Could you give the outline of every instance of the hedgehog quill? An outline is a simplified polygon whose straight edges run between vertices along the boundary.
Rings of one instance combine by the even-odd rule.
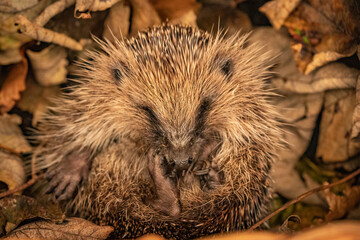
[[[95,222],[115,226],[113,237],[132,238],[148,233],[156,233],[173,239],[189,239],[213,233],[245,229],[259,220],[267,211],[272,192],[269,170],[276,155],[276,151],[281,145],[281,134],[276,112],[268,99],[271,94],[266,88],[264,80],[269,73],[269,61],[272,55],[255,44],[245,44],[247,37],[234,36],[226,39],[220,34],[214,37],[207,33],[191,27],[162,25],[140,33],[136,37],[111,44],[100,42],[103,50],[88,54],[92,61],[83,61],[78,85],[74,86],[71,92],[62,96],[41,122],[38,139],[41,144],[39,158],[40,168],[47,169],[46,177],[48,181],[47,191],[53,193],[58,199],[67,201],[67,209]]]

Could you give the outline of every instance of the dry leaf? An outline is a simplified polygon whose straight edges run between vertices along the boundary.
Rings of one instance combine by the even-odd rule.
[[[18,63],[13,66],[7,76],[1,88],[0,93],[0,112],[3,113],[8,112],[15,105],[15,101],[19,100],[21,91],[25,90],[25,80],[27,75],[28,69],[28,64],[27,60],[23,55],[24,48],[22,51],[22,60]]]
[[[13,154],[6,153],[0,150],[0,182],[4,182],[7,186],[7,190],[11,190],[24,184],[26,179],[25,172],[22,160],[17,156]]]
[[[287,27],[289,32],[293,36],[295,58],[299,67],[302,72],[309,73],[321,66],[341,58],[353,55],[357,51],[360,33],[360,10],[359,5],[355,2],[358,0],[344,0],[324,1],[318,0],[300,1],[292,1],[276,0],[265,4],[261,9],[268,16],[274,27],[278,29],[283,25]],[[284,3],[289,4],[285,6]]]
[[[360,203],[360,186],[348,186],[342,193],[342,195],[337,195],[331,192],[329,189],[325,190],[325,198],[329,206],[329,213],[325,216],[325,220],[328,222],[337,219],[339,219],[346,215],[348,211],[352,209]]]
[[[17,30],[18,29],[15,25],[16,15],[12,12],[8,12],[10,13],[0,11],[0,64],[3,65],[13,64],[19,62],[22,58],[19,52],[20,47],[25,43],[33,40],[29,37],[18,33]],[[39,3],[32,5],[36,2],[32,0],[26,1],[21,1],[7,1],[14,4],[11,8],[19,9],[15,14],[21,14],[27,18],[31,20],[35,19],[47,5],[51,3],[52,0],[48,0],[36,1]],[[2,4],[7,2],[1,1]]]
[[[320,227],[312,228],[306,231],[295,234],[297,235],[289,236],[288,240],[320,240],[324,239],[329,240],[358,240],[360,235],[360,221],[340,221],[342,222],[333,223],[325,225]]]
[[[351,132],[351,139],[358,141],[360,140],[360,73],[357,80],[356,89],[356,108],[355,106],[352,122],[353,124]]]
[[[163,21],[169,20],[171,22],[172,20],[181,19],[182,17],[190,12],[194,12],[195,13],[199,9],[200,5],[196,0],[175,0],[171,1],[165,0],[150,0],[150,2],[154,7]]]
[[[321,119],[318,145],[316,153],[316,157],[327,163],[334,162],[344,161],[358,153],[360,149],[360,143],[354,143],[351,139],[352,120],[355,106],[355,90],[337,90],[328,92],[325,95],[325,99],[324,108]]]
[[[77,18],[85,18],[83,19],[91,18],[90,12],[93,11],[102,11],[107,9],[111,7],[120,1],[124,1],[122,0],[108,0],[106,1],[102,0],[76,0],[74,16]]]
[[[137,34],[138,32],[154,25],[157,25],[161,23],[161,21],[157,13],[151,4],[146,0],[131,0],[128,2],[121,2],[115,5],[110,11],[110,13],[105,21],[103,37],[113,41],[113,37],[120,39],[124,37],[133,36]],[[119,25],[119,22],[123,24]],[[131,29],[128,28],[131,27]]]
[[[0,216],[2,216],[2,222],[3,226],[0,226],[0,229],[5,229],[6,233],[8,233],[14,229],[22,222],[26,220],[32,219],[38,217],[48,220],[58,222],[62,222],[64,216],[58,204],[53,202],[46,198],[41,202],[33,198],[22,195],[18,196],[13,196],[0,199]]]
[[[154,25],[159,25],[161,22],[161,20],[153,6],[147,1],[149,0],[130,0],[130,2],[132,9],[131,28],[128,35],[132,36],[136,35],[138,31],[144,30],[145,29]]]
[[[327,90],[338,89],[348,89],[355,88],[357,79],[360,73],[360,71],[356,69],[347,67],[347,66],[341,63],[333,63],[326,65],[310,74],[306,78],[302,78],[303,81],[299,80],[296,76],[291,76],[284,78],[278,78],[273,80],[272,82],[276,88],[281,89],[281,91],[300,93],[306,94],[307,93],[316,93],[323,92]]]
[[[0,12],[13,13],[26,10],[27,9],[32,7],[37,4],[41,0],[32,0],[22,1],[6,0],[2,0],[0,3]]]
[[[59,86],[44,87],[40,85],[30,76],[27,80],[27,89],[23,92],[20,101],[16,104],[21,110],[29,112],[33,114],[32,123],[33,126],[36,126],[38,121],[41,119],[42,114],[46,112],[47,108],[50,104],[50,98],[55,98],[60,92]]]
[[[22,123],[20,122],[22,121],[20,117],[16,115],[10,115],[6,114],[0,116],[0,147],[8,150],[12,152],[20,154],[21,153],[27,153],[31,152],[32,148],[31,147],[24,137],[18,125]]]
[[[283,96],[273,99],[274,103],[282,117],[284,122],[289,124],[284,124],[283,128],[285,131],[283,137],[288,143],[287,147],[278,151],[279,160],[274,163],[271,174],[275,182],[275,188],[277,192],[289,199],[294,199],[299,195],[309,190],[295,169],[296,164],[307,148],[315,127],[316,121],[323,105],[323,94],[321,91],[313,94],[298,92],[293,88],[286,88],[286,83],[291,80],[296,84],[306,84],[312,80],[311,76],[307,76],[299,72],[294,61],[290,47],[290,41],[286,36],[271,28],[265,27],[254,30],[249,41],[259,41],[260,45],[264,46],[265,50],[272,50],[274,54],[281,53],[275,62],[277,63],[273,71],[278,74],[271,79],[271,84]],[[303,200],[308,203],[322,203],[315,194]],[[283,85],[278,84],[278,81],[284,81]]]
[[[127,36],[129,32],[131,11],[131,7],[127,1],[121,1],[113,6],[110,10],[108,15],[104,22],[104,27],[103,38],[111,41],[114,42],[113,36],[114,38],[114,36],[118,39],[120,39]]]
[[[91,222],[84,219],[78,218],[67,218],[63,223],[57,224],[50,222],[42,220],[37,221],[33,222],[23,225],[16,229],[11,232],[5,239],[21,239],[25,238],[38,239],[44,239],[48,240],[55,239],[69,239],[67,240],[76,239],[82,239],[86,240],[91,239],[95,240],[106,239],[113,230],[113,227],[109,226],[99,226]]]
[[[216,34],[219,29],[226,31],[226,35],[230,36],[239,32],[240,31],[243,33],[250,31],[252,29],[252,25],[250,19],[247,14],[234,7],[228,5],[222,4],[203,4],[203,6],[198,13],[197,22],[198,26],[202,29],[212,33]]]
[[[67,57],[67,51],[63,48],[55,45],[51,45],[39,52],[36,52],[29,50],[26,51],[27,54],[31,63],[31,66],[37,81],[42,85],[45,86],[57,85],[66,82],[67,69],[66,68],[68,64]]]
[[[75,50],[79,51],[82,50],[82,46],[80,43],[64,34],[55,32],[51,30],[45,28],[30,21],[25,17],[21,15],[17,15],[16,18],[15,24],[19,30],[16,30],[30,37],[35,40],[53,43]]]
[[[291,12],[296,8],[301,1],[302,0],[274,0],[268,2],[262,6],[259,10],[267,15],[272,24],[275,28],[276,29],[280,29],[280,28],[284,23],[284,22],[288,17]]]

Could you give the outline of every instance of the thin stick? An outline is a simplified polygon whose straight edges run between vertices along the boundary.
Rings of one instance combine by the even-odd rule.
[[[38,155],[40,151],[40,149],[43,145],[42,144],[37,148],[39,149],[35,150],[32,156],[31,163],[31,179],[27,182],[24,184],[20,186],[2,193],[0,193],[0,199],[2,198],[10,195],[23,190],[35,183],[38,178],[42,177],[40,173],[40,175],[36,175],[36,168],[35,170],[36,162],[36,158]]]
[[[22,185],[18,187],[8,191],[1,193],[0,194],[0,199],[7,196],[12,194],[23,190],[35,183],[35,182],[39,177],[40,176],[36,176],[32,178],[29,181]]]
[[[360,174],[360,168],[352,173],[336,182],[318,187],[310,190],[297,197],[297,198],[290,201],[286,203],[281,207],[264,218],[255,224],[250,228],[249,227],[249,231],[251,231],[255,229],[268,220],[283,210],[292,205],[313,194],[330,188],[337,185],[341,184],[353,178],[359,174]]]

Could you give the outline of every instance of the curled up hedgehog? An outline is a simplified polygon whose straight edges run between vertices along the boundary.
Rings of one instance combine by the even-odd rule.
[[[115,43],[100,43],[103,51],[92,52],[88,55],[92,60],[83,62],[78,85],[74,86],[71,92],[63,95],[40,123],[40,146],[38,160],[43,168],[47,168],[48,192],[53,192],[59,200],[66,200],[67,207],[71,212],[98,223],[115,226],[113,237],[132,238],[148,233],[156,233],[169,238],[188,239],[219,232],[246,229],[265,215],[272,192],[269,171],[277,150],[281,145],[281,133],[274,108],[269,102],[270,91],[266,90],[264,80],[268,74],[270,54],[257,45],[246,43],[247,37],[234,36],[226,39],[220,34],[214,37],[207,33],[191,27],[163,25],[148,30],[129,40],[120,40]]]

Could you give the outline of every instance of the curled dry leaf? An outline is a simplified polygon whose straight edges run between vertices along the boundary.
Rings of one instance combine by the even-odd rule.
[[[76,0],[74,16],[77,18],[82,18],[86,19],[91,17],[90,14],[91,11],[102,11],[107,9],[111,7],[120,1],[124,1],[122,0]]]
[[[203,4],[202,8],[199,10],[197,18],[197,23],[200,28],[205,30],[209,32],[213,32],[215,35],[218,30],[226,30],[225,35],[230,36],[239,32],[243,33],[248,32],[252,29],[252,25],[250,19],[247,14],[241,11],[235,7],[224,4]]]
[[[26,59],[23,54],[24,49],[21,49],[22,60],[18,63],[12,66],[12,67],[0,89],[0,112],[5,113],[9,111],[14,106],[16,101],[20,99],[20,92],[25,90],[25,80],[27,75],[28,69],[28,63]]]
[[[304,81],[300,81],[296,77],[292,76],[285,78],[278,78],[272,81],[275,87],[284,91],[307,94],[308,93],[318,93],[323,92],[327,90],[338,89],[348,89],[355,88],[356,84],[360,71],[356,69],[350,68],[345,65],[341,63],[332,63],[327,65],[326,65],[308,75],[307,74],[307,78],[303,78]]]
[[[358,141],[360,140],[360,73],[358,76],[356,87],[356,105],[354,111],[352,122],[353,124],[351,132],[351,139]]]
[[[136,35],[138,32],[154,25],[157,25],[161,23],[161,21],[155,10],[152,6],[148,1],[140,0],[132,0],[128,2],[123,1],[118,3],[112,7],[108,16],[105,21],[104,26],[104,30],[103,37],[112,41],[114,41],[113,37],[120,39],[124,37]]]
[[[50,104],[50,98],[55,98],[60,92],[59,86],[44,87],[40,85],[31,77],[29,77],[27,83],[28,87],[22,94],[21,100],[16,104],[21,110],[29,112],[33,114],[32,122],[32,126],[36,126],[38,121],[40,120],[42,115],[46,112],[47,108]]]
[[[296,84],[306,83],[311,81],[311,77],[303,74],[299,72],[294,61],[290,47],[290,41],[286,36],[271,28],[266,27],[255,29],[251,36],[250,41],[260,41],[265,50],[273,50],[275,56],[279,52],[274,71],[278,74],[271,79],[271,85],[283,96],[273,99],[273,101],[283,118],[284,124],[283,128],[285,131],[283,137],[289,144],[278,152],[279,160],[274,163],[271,174],[275,182],[275,188],[277,192],[289,199],[293,199],[310,189],[305,185],[295,168],[296,163],[307,148],[311,138],[319,114],[323,103],[323,93],[319,92],[313,94],[298,92],[294,89],[289,89],[284,85],[277,84],[278,80],[286,83],[291,79]],[[321,200],[315,195],[313,195],[303,200],[308,203],[321,203]]]
[[[17,156],[16,155],[7,153],[0,150],[0,182],[6,183],[8,191],[9,190],[11,190],[15,188],[20,186],[25,183],[26,178],[22,160]]]
[[[34,24],[36,24],[40,26],[44,26],[50,19],[56,15],[61,12],[68,7],[74,4],[75,2],[75,0],[60,0],[46,7],[42,13],[34,20]]]
[[[262,6],[259,10],[267,15],[272,24],[275,28],[276,29],[280,29],[280,28],[293,10],[295,9],[302,0],[274,0],[268,2]]]
[[[137,34],[137,32],[145,29],[154,25],[159,25],[161,22],[161,20],[153,6],[147,1],[149,0],[130,0],[131,7],[132,9],[131,28],[129,34],[131,36],[133,36]]]
[[[51,45],[39,52],[36,52],[29,50],[26,51],[27,54],[31,63],[32,69],[37,80],[41,85],[46,86],[57,85],[66,82],[67,69],[66,68],[68,64],[67,57],[67,51],[63,48],[55,45]]]
[[[0,199],[0,215],[3,221],[1,223],[6,225],[0,226],[0,229],[5,229],[6,233],[8,233],[17,227],[23,221],[39,217],[51,221],[58,222],[62,222],[64,216],[58,204],[51,201],[45,198],[43,202],[40,202],[33,198],[22,195],[19,196],[13,196]]]
[[[23,225],[16,229],[11,232],[5,239],[21,239],[25,238],[38,239],[45,239],[49,240],[54,239],[66,239],[70,240],[74,239],[84,239],[97,240],[106,239],[113,230],[113,227],[109,226],[99,226],[91,222],[84,219],[78,218],[67,218],[63,223],[59,224],[42,220],[40,220]]]
[[[163,21],[168,21],[173,24],[178,23],[186,23],[193,26],[196,26],[196,14],[200,6],[200,4],[195,0],[175,0],[171,1],[163,0],[150,0],[150,2],[154,7]]]
[[[2,0],[0,3],[0,12],[13,13],[26,10],[27,9],[32,7],[37,4],[41,0],[34,0],[20,1],[6,0]]]
[[[324,108],[321,119],[318,145],[316,153],[316,157],[327,163],[334,162],[344,161],[358,153],[360,149],[360,143],[358,143],[351,141],[351,135],[352,121],[355,105],[355,91],[352,89],[348,90],[339,90],[327,92],[325,95],[325,99]]]
[[[122,37],[126,37],[129,33],[131,11],[131,7],[127,1],[121,1],[116,4],[111,8],[107,17],[104,22],[104,27],[103,38],[111,41],[114,42],[113,36],[114,38],[114,36],[118,39],[122,39]]]
[[[294,52],[299,68],[302,72],[309,73],[319,67],[343,57],[351,56],[355,53],[358,47],[360,31],[360,9],[357,0],[345,0],[323,1],[316,0],[302,1],[295,1],[274,0],[264,5],[261,9],[269,18],[275,28],[279,28],[283,25],[287,27],[289,32],[293,36],[294,46]],[[282,6],[285,2],[292,7]]]
[[[16,18],[15,24],[18,28],[18,31],[36,40],[41,41],[58,44],[58,45],[66,47],[74,50],[78,50],[78,51],[82,50],[82,45],[75,40],[69,37],[64,34],[55,32],[51,30],[47,29],[44,28],[30,21],[25,17],[21,15],[17,15]]]
[[[342,191],[342,195],[337,195],[334,193],[332,193],[328,188],[325,192],[325,198],[329,206],[329,211],[327,215],[325,217],[325,221],[329,222],[333,220],[339,219],[343,217],[351,210],[360,203],[360,186],[347,186],[343,192]]]
[[[0,116],[0,147],[8,150],[12,152],[20,154],[21,153],[27,153],[31,152],[32,149],[28,142],[25,139],[18,125],[22,123],[20,122],[22,121],[20,117],[16,115],[11,115],[5,114]]]

